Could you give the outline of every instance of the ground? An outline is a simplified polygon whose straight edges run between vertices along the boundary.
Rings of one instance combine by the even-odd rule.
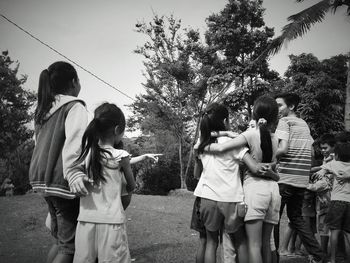
[[[129,241],[129,245],[133,262],[140,263],[168,263],[172,262],[181,263],[194,262],[194,258],[198,237],[197,233],[189,229],[189,225],[194,198],[190,192],[184,191],[177,191],[168,196],[134,195],[131,204],[127,211],[127,228]],[[30,193],[22,196],[4,197],[0,197],[0,230],[0,262],[7,263],[44,263],[48,251],[53,241],[49,233],[44,224],[47,212],[47,208],[44,199],[37,194]],[[307,262],[306,259],[301,258],[291,259],[284,259],[280,262],[286,263]],[[286,225],[284,220],[281,225]]]

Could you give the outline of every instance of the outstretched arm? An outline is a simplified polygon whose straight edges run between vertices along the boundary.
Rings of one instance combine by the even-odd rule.
[[[130,163],[131,165],[147,159],[150,159],[154,161],[155,163],[158,162],[158,156],[162,156],[164,154],[157,154],[147,153],[142,155],[134,157],[133,156],[130,160]]]

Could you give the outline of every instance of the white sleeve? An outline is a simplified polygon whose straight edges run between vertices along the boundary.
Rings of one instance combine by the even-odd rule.
[[[84,170],[84,163],[77,164],[75,163],[81,152],[81,148],[82,138],[88,123],[88,114],[85,106],[80,103],[76,103],[70,110],[67,115],[65,123],[65,131],[66,139],[62,150],[63,172],[64,178],[71,184],[79,177],[85,175]]]

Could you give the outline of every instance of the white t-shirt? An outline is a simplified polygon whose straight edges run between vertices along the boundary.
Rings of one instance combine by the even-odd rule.
[[[200,197],[222,202],[239,202],[243,201],[243,190],[240,177],[239,167],[239,163],[243,158],[248,149],[244,147],[224,152],[225,153],[216,154],[204,153],[199,156],[203,165],[203,170],[199,181],[193,195]],[[232,139],[227,137],[218,137],[218,143],[223,143]]]
[[[121,201],[121,191],[122,187],[123,173],[121,170],[120,162],[122,158],[129,158],[129,153],[124,150],[116,149],[110,146],[101,146],[101,147],[110,152],[113,156],[109,156],[103,162],[103,174],[106,181],[101,183],[97,186],[91,186],[87,184],[87,186],[89,193],[88,195],[80,198],[80,211],[78,221],[94,223],[120,224],[125,222],[125,213]]]

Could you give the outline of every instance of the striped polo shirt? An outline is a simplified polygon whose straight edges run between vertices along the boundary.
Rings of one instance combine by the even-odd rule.
[[[297,117],[284,117],[280,119],[276,131],[276,135],[278,139],[288,140],[288,152],[279,159],[278,170],[280,178],[279,183],[290,185],[297,187],[306,188],[309,181],[309,175],[311,167],[311,159],[313,139],[310,133],[310,129],[305,121]]]

